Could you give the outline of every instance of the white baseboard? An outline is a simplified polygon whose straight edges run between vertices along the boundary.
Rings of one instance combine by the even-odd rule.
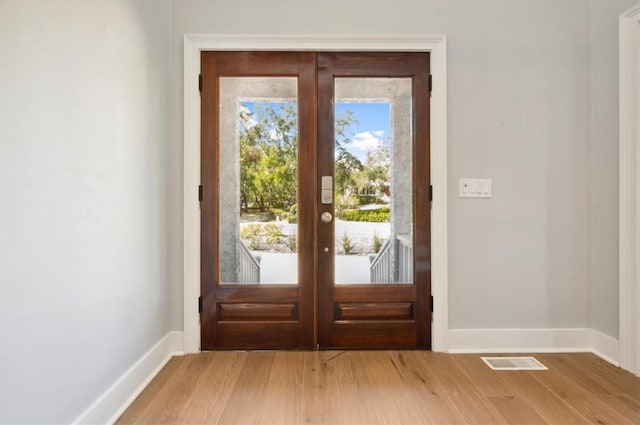
[[[557,328],[553,329],[449,329],[449,353],[534,353],[557,352],[592,352],[607,361],[617,366],[619,361],[619,344],[617,340],[598,331],[588,328]]]
[[[591,336],[590,334],[591,342],[592,352],[603,359],[616,366],[619,366],[620,354],[620,347],[619,340],[604,334],[594,329],[591,329]]]
[[[72,423],[77,424],[113,424],[171,358],[175,355],[183,355],[183,331],[172,331],[166,335],[139,359]]]

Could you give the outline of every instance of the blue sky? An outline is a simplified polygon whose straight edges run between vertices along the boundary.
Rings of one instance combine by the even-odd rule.
[[[390,134],[390,111],[388,103],[336,103],[336,116],[345,113],[346,110],[351,110],[357,122],[351,125],[351,138],[353,141],[346,149],[363,161],[367,152],[377,147],[382,143],[388,143],[388,139]],[[241,102],[241,104],[253,112],[255,103],[253,102]],[[274,102],[270,104],[278,111],[280,103]]]
[[[348,110],[352,111],[357,122],[351,126],[353,143],[347,146],[347,150],[363,161],[366,153],[384,143],[389,144],[388,140],[390,132],[390,111],[388,103],[337,103],[335,108],[336,116],[341,114]]]

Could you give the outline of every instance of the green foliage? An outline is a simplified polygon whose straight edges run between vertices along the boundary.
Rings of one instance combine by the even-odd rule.
[[[367,153],[362,173],[360,177],[361,185],[370,187],[379,192],[381,192],[390,187],[390,163],[391,165],[390,151],[388,146],[382,145],[376,149]]]
[[[261,245],[261,236],[262,228],[261,224],[257,223],[253,223],[245,226],[241,228],[240,234],[241,238],[246,242],[251,250],[256,250],[260,249]]]
[[[386,238],[381,237],[375,232],[374,232],[372,240],[372,251],[375,253],[379,253],[382,247],[386,241]]]
[[[250,239],[251,237],[258,236],[260,235],[262,226],[258,223],[253,223],[245,225],[241,228],[240,235],[242,239]]]
[[[278,224],[274,223],[268,223],[263,226],[263,231],[266,236],[266,242],[269,244],[278,244],[282,242],[282,226]]]
[[[242,226],[240,232],[241,240],[252,250],[266,250],[274,252],[296,252],[297,244],[297,240],[296,236],[283,234],[283,226],[274,222],[262,224],[260,223],[251,223]]]
[[[295,103],[279,103],[277,110],[273,103],[262,103],[256,102],[252,113],[247,108],[240,110],[240,198],[242,210],[246,212],[251,206],[263,211],[274,208],[289,209],[295,202],[297,190],[297,124]]]
[[[348,221],[371,222],[390,222],[390,208],[381,208],[374,210],[348,210],[342,211],[341,215],[341,219]]]
[[[347,196],[336,197],[335,204],[335,209],[337,218],[342,218],[343,212],[349,210],[356,209],[359,205],[359,199],[357,195],[351,195]]]
[[[297,250],[297,237],[295,236],[289,236],[287,239],[287,245],[289,249],[292,253],[295,253]]]
[[[297,204],[293,204],[295,205],[292,205],[289,211],[289,214],[287,218],[288,222],[293,224],[297,223]]]
[[[270,210],[290,210],[287,218],[290,223],[297,223],[297,167],[298,151],[297,114],[295,102],[255,102],[252,112],[247,107],[241,108],[239,115],[240,161],[240,201],[242,212],[247,213],[251,209],[263,213]],[[356,208],[362,204],[369,204],[373,202],[374,195],[357,195],[361,188],[370,188],[379,193],[387,191],[390,184],[390,151],[388,146],[384,144],[367,153],[364,162],[346,149],[353,141],[352,125],[357,122],[352,111],[348,110],[335,118],[335,168],[334,183],[336,191],[336,205],[338,210]]]
[[[362,171],[363,166],[360,160],[347,150],[347,145],[352,143],[351,137],[353,134],[350,127],[357,122],[352,111],[347,110],[344,114],[336,117],[334,122],[335,134],[335,148],[336,154],[334,180],[335,187],[338,199],[344,195],[348,197],[350,193],[357,192],[357,184],[356,175]]]
[[[359,205],[366,205],[373,204],[377,202],[378,202],[378,198],[374,195],[362,195],[360,194],[357,196],[359,201]]]
[[[345,254],[350,254],[354,251],[355,245],[354,247],[353,243],[345,231],[340,241],[340,245],[342,249]]]

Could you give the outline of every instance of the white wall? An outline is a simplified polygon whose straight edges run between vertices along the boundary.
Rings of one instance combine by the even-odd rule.
[[[167,231],[168,225],[167,201],[170,2],[156,0],[133,2],[16,2],[0,1],[0,156],[1,182],[0,221],[1,225],[0,310],[0,423],[70,423],[170,329]]]
[[[316,1],[282,1],[204,2],[175,0],[173,4],[171,116],[170,181],[181,182],[182,172],[182,38],[184,33],[351,34],[445,34],[448,38],[449,226],[450,328],[537,328],[589,326],[590,194],[590,18],[588,2],[536,2]],[[177,280],[182,276],[182,186],[172,183],[170,197],[171,277]],[[495,179],[493,199],[458,199],[456,181],[461,177],[486,177]],[[178,306],[171,322],[177,326],[183,318]]]
[[[618,337],[619,302],[618,263],[618,207],[619,203],[618,176],[619,135],[618,44],[618,16],[638,3],[636,1],[592,2],[590,25],[591,57],[591,169],[590,177],[591,193],[590,207],[591,215],[591,259],[590,263],[591,285],[590,307],[591,327],[616,338]]]

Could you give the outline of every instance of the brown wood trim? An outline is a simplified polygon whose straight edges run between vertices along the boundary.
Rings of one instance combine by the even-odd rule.
[[[254,346],[258,346],[264,349],[274,349],[299,348],[297,339],[300,325],[299,321],[291,322],[270,322],[219,322],[217,332],[219,340],[217,348],[234,349],[247,349],[247,341],[251,341]]]
[[[431,280],[431,202],[429,198],[430,176],[430,95],[429,86],[430,62],[428,54],[416,56],[416,66],[420,71],[415,74],[413,80],[413,109],[415,130],[413,134],[414,163],[413,167],[414,231],[414,276],[416,287],[416,301],[414,306],[416,318],[417,334],[417,346],[431,348],[431,323],[432,319],[430,310]],[[425,184],[416,184],[416,182],[425,182]]]
[[[334,175],[334,112],[333,108],[334,92],[333,75],[331,71],[330,57],[325,54],[317,54],[317,94],[318,114],[317,123],[318,127],[317,134],[317,171],[318,175],[317,182],[321,181],[321,175]],[[335,245],[334,238],[335,232],[333,223],[326,224],[317,219],[317,294],[318,298],[317,313],[318,344],[322,347],[329,346],[329,336],[331,332],[331,322],[334,314],[332,297],[333,281],[335,274],[334,260],[329,260],[335,257]],[[318,202],[317,217],[327,211],[335,217],[334,204],[326,205]]]
[[[219,302],[234,302],[243,303],[241,302],[257,303],[261,302],[268,303],[278,303],[276,302],[289,303],[296,302],[300,296],[300,289],[294,286],[286,287],[277,287],[269,285],[268,290],[263,286],[252,285],[251,287],[247,287],[224,285],[218,287],[216,291],[216,300]]]
[[[219,312],[219,316],[218,320],[227,322],[234,321],[298,321],[297,304],[293,303],[220,303],[218,307]]]
[[[391,303],[382,302],[378,303],[336,303],[336,321],[345,320],[366,320],[370,319],[383,320],[409,320],[413,319],[412,309],[413,303],[409,302],[399,303]]]
[[[201,98],[201,183],[203,189],[203,196],[200,204],[201,214],[201,293],[203,310],[200,315],[201,327],[201,347],[205,348],[215,346],[216,336],[216,330],[217,304],[215,300],[215,287],[217,283],[216,271],[219,270],[218,239],[218,211],[215,205],[218,198],[218,180],[216,171],[218,167],[218,113],[219,95],[215,57],[202,51],[201,56],[201,74],[205,77],[202,79]]]
[[[391,285],[375,284],[373,285],[336,285],[333,289],[333,300],[336,302],[392,302],[413,301],[416,296],[416,285]]]
[[[332,326],[332,331],[331,340],[333,348],[416,348],[417,340],[416,336],[415,321],[411,320],[393,320],[385,321],[383,330],[381,327],[381,321],[351,321],[341,320],[335,322]]]

